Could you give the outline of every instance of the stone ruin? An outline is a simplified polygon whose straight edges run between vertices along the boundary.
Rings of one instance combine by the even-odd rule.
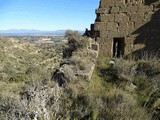
[[[86,46],[82,48],[78,48],[75,50],[70,50],[72,49],[72,45],[69,44],[69,41],[66,45],[63,51],[63,58],[58,69],[52,73],[52,77],[51,79],[57,82],[60,87],[63,87],[65,84],[66,83],[72,82],[77,80],[81,80],[88,81],[90,80],[96,64],[96,60],[98,56],[99,50],[99,45],[94,39],[86,37],[85,40],[86,42],[87,40],[87,44]],[[78,43],[73,43],[72,41],[72,44],[76,44]]]
[[[89,32],[90,37],[95,38],[98,43],[99,43],[100,47],[100,52],[99,54],[107,56],[115,57],[128,56],[132,55],[137,56],[142,55],[141,53],[147,52],[145,53],[155,55],[160,55],[160,4],[160,0],[100,0],[100,5],[98,9],[96,9],[96,14],[97,16],[94,24],[91,24],[91,29]]]

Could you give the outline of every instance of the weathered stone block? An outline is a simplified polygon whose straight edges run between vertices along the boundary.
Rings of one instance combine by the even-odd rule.
[[[136,6],[130,5],[132,6],[128,6],[128,10],[131,12],[137,12],[138,10],[138,6]]]
[[[144,16],[145,19],[150,20],[151,19],[153,14],[155,13],[151,12],[147,12]]]
[[[100,15],[100,21],[104,22],[108,22],[109,20],[109,22],[114,21],[114,15],[112,14],[104,14]]]
[[[120,31],[116,32],[114,31],[110,31],[108,35],[108,38],[119,37],[123,37],[127,36],[128,32],[124,31]]]
[[[143,12],[151,12],[152,11],[152,7],[141,5],[139,6],[138,7],[138,12],[137,10],[138,13]]]
[[[124,37],[128,35],[128,32],[126,31],[117,31],[119,32],[110,31],[108,35],[108,38],[119,37]]]
[[[124,22],[122,21],[120,22],[119,23],[118,29],[119,31],[123,30],[127,30],[128,26],[128,22]]]
[[[134,43],[135,37],[126,37],[125,41],[126,43],[126,45],[130,45]]]
[[[118,25],[116,22],[108,22],[107,25],[107,30],[116,31],[117,31]]]
[[[134,13],[132,14],[131,15],[130,21],[131,20],[132,22],[136,22],[139,21],[137,22],[143,21],[144,17],[144,13]]]
[[[143,3],[143,0],[130,0],[130,3],[133,5],[138,5]]]
[[[144,48],[146,46],[143,44],[136,44],[134,47],[134,51],[140,49]]]
[[[129,19],[128,15],[127,15],[123,13],[118,13],[120,14],[115,14],[115,22],[128,22],[129,20]]]
[[[104,42],[98,42],[99,44],[100,51],[100,55],[105,55],[106,57],[106,55],[110,56],[112,47],[112,42],[113,38],[103,38],[100,40]]]
[[[120,8],[118,7],[112,7],[111,10],[112,15],[114,13],[119,13]]]
[[[106,23],[102,22],[95,22],[94,26],[94,30],[99,31],[105,31],[106,29]]]
[[[108,9],[110,8],[99,8],[97,9],[96,10],[96,14],[108,14],[110,10]]]
[[[115,2],[114,0],[101,0],[100,2],[100,6],[101,8],[105,8],[111,6],[112,6],[116,3]]]
[[[134,32],[136,31],[133,31],[130,36],[130,37],[135,39],[136,38],[140,35],[137,33]]]
[[[100,31],[100,36],[101,38],[105,38],[108,37],[109,32],[107,31]]]
[[[129,5],[127,6],[122,6],[120,7],[120,11],[125,13],[132,12],[137,12],[138,10],[138,6]]]
[[[121,6],[125,4],[125,1],[123,0],[115,0],[115,1],[114,5],[117,6]]]
[[[128,31],[130,31],[134,30],[134,22],[128,22]]]
[[[124,13],[130,12],[128,8],[129,7],[123,6],[121,6],[120,9],[121,12]]]

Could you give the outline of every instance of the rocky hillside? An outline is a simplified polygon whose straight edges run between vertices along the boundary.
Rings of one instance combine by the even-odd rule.
[[[40,49],[36,49],[36,47],[28,45],[12,39],[8,40],[9,48],[13,50],[10,51],[17,50],[14,54],[10,52],[6,53],[6,55],[11,56],[16,60],[14,62],[10,61],[10,57],[3,57],[7,59],[12,66],[15,64],[15,68],[13,68],[13,74],[17,74],[15,76],[7,77],[10,78],[5,80],[9,82],[10,85],[14,84],[16,86],[16,90],[15,87],[11,89],[12,93],[9,91],[7,92],[2,89],[2,94],[0,98],[1,103],[0,107],[1,113],[1,119],[8,119],[42,119],[49,120],[62,118],[61,112],[63,108],[67,111],[68,109],[64,108],[63,103],[64,105],[64,100],[67,100],[70,93],[65,93],[72,86],[68,87],[69,83],[73,83],[75,85],[79,88],[84,87],[81,83],[79,85],[79,80],[85,83],[89,81],[92,75],[98,54],[98,47],[92,39],[86,37],[82,37],[79,33],[75,32],[67,34],[68,40],[68,45],[64,48],[63,59],[60,64],[59,68],[54,72],[53,71],[52,77],[46,73],[48,64],[44,66],[40,64],[49,60],[44,60],[43,57],[44,53]],[[18,64],[22,70],[16,69],[16,64]],[[25,52],[17,55],[17,57],[15,53],[19,52]],[[9,76],[9,72],[2,72]],[[29,65],[32,65],[32,70],[31,68],[28,70]],[[37,69],[37,66],[41,68],[44,70]],[[6,93],[9,95],[2,95]],[[29,49],[24,49],[27,47]],[[26,65],[25,67],[22,65]],[[8,90],[8,86],[6,89]],[[23,63],[19,62],[22,61]],[[67,116],[70,117],[70,115]]]
[[[16,95],[14,90],[11,92],[15,94],[8,94],[10,89],[6,87],[7,92],[0,92],[3,93],[7,93],[7,95],[0,95],[0,119],[5,120],[49,120],[119,120],[121,119],[126,120],[160,120],[160,80],[160,60],[156,58],[145,59],[136,61],[132,60],[116,59],[100,56],[99,55],[97,59],[98,46],[96,42],[91,38],[83,37],[79,34],[77,32],[67,31],[68,43],[64,48],[63,59],[60,64],[58,68],[52,73],[52,76],[48,75],[47,74],[43,75],[38,72],[34,72],[34,74],[30,75],[28,81],[23,84],[23,89]],[[20,82],[16,82],[12,80],[12,84],[17,86]],[[44,69],[43,69],[41,73],[44,73]],[[15,88],[18,90],[18,87]]]
[[[61,58],[61,56],[55,52],[54,48],[41,48],[21,40],[13,39],[12,38],[0,37],[0,88],[0,104],[1,102],[0,106],[0,118],[1,120],[5,119],[3,115],[3,111],[5,109],[4,105],[9,103],[4,103],[12,101],[18,103],[19,97],[20,97],[20,93],[23,92],[24,88],[29,81],[30,84],[31,81],[38,80],[40,81],[47,78],[51,73],[59,64],[59,62]],[[8,119],[10,118],[5,118]]]
[[[0,78],[1,80],[5,80],[8,79],[16,74],[21,73],[26,73],[30,71],[39,67],[44,67],[44,65],[46,69],[53,68],[57,65],[59,57],[54,51],[49,51],[49,49],[46,53],[46,50],[41,48],[39,48],[33,45],[30,45],[30,44],[23,41],[17,40],[11,38],[7,38],[1,37],[0,40],[0,52],[1,50],[0,57]],[[51,63],[53,64],[50,64]]]

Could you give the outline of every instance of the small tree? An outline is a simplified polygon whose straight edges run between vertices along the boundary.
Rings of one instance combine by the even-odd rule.
[[[65,34],[65,37],[69,38],[68,39],[68,47],[64,49],[63,53],[63,57],[68,57],[72,56],[72,52],[77,50],[80,49],[85,48],[86,46],[86,49],[89,43],[88,38],[83,36],[77,31],[67,30]]]
[[[66,36],[69,40],[70,39],[74,37],[79,36],[80,38],[81,35],[78,31],[66,30],[65,34],[65,38]]]

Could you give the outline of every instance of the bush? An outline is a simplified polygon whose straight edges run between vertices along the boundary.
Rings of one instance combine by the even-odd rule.
[[[67,30],[65,34],[65,35],[68,39],[68,46],[66,47],[65,48],[63,52],[63,58],[67,58],[72,56],[72,52],[73,52],[79,49],[86,48],[87,48],[87,47],[89,44],[88,38],[80,35],[81,34],[76,31]]]
[[[8,80],[11,82],[22,82],[27,80],[28,76],[24,73],[18,73],[14,75]]]
[[[65,35],[68,39],[68,43],[70,47],[71,47],[75,50],[79,48],[82,48],[87,46],[88,44],[88,38],[83,36],[79,33],[77,32],[79,31],[75,31],[67,30],[65,34]]]
[[[81,36],[79,32],[78,31],[66,30],[65,34],[65,38],[66,37],[69,39],[74,37],[78,37],[76,36],[80,37]]]

